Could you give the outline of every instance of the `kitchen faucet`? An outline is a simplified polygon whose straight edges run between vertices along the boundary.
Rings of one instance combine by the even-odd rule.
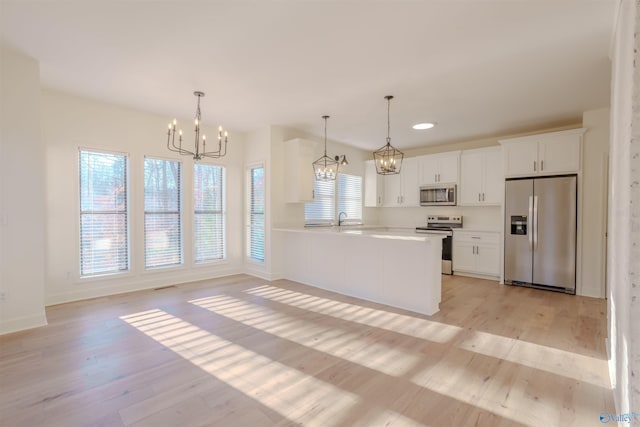
[[[342,222],[342,216],[344,213],[345,219],[347,216],[348,215],[344,212],[340,212],[339,215],[338,222],[338,226],[341,226]]]

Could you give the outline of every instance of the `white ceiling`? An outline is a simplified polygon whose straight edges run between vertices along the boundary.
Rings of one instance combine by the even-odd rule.
[[[0,29],[3,43],[39,60],[43,86],[172,117],[193,117],[195,107],[194,89],[207,92],[201,106],[204,122],[240,131],[258,129],[271,124],[290,126],[321,136],[323,131],[322,115],[329,115],[328,138],[370,150],[384,145],[387,128],[385,95],[395,95],[391,105],[391,143],[401,149],[528,130],[579,119],[583,111],[609,105],[610,67],[608,53],[617,0],[420,0],[209,0],[0,0]],[[412,123],[434,121],[438,126],[426,131],[411,130]]]

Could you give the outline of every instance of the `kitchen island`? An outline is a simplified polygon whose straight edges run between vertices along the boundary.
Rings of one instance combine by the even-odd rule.
[[[375,302],[428,315],[438,312],[441,298],[441,268],[442,237],[433,235],[419,235],[410,230],[391,229],[382,227],[374,228],[351,228],[347,227],[311,228],[277,228],[272,231],[279,234],[281,257],[282,276],[287,279],[316,287]]]

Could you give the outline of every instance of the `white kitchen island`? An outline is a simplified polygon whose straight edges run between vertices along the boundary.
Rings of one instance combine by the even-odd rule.
[[[381,228],[366,229],[339,228],[275,228],[274,233],[281,233],[282,274],[286,279],[351,296],[428,315],[438,312],[441,298],[441,267],[442,237],[433,235],[419,235],[412,232]]]

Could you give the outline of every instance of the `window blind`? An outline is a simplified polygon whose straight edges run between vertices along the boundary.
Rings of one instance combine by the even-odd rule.
[[[127,195],[128,186],[127,177],[127,155],[79,150],[80,229],[80,275],[85,276],[124,272],[129,270],[128,214]]]
[[[338,190],[338,214],[343,211],[346,215],[346,222],[361,224],[362,222],[362,177],[353,175],[343,174],[338,174],[337,180]]]
[[[145,209],[144,222],[145,244],[145,267],[148,269],[183,264],[182,240],[181,162],[165,160],[145,158],[144,163],[144,203]]]
[[[205,263],[225,258],[225,222],[224,167],[202,164],[194,164],[194,259],[196,263]]]
[[[264,167],[256,167],[250,169],[250,191],[248,227],[248,255],[251,259],[262,262],[264,261],[265,239],[265,198]]]
[[[314,189],[314,202],[305,204],[305,224],[309,225],[314,223],[319,224],[329,224],[333,222],[335,217],[335,181],[325,181],[315,180]]]

